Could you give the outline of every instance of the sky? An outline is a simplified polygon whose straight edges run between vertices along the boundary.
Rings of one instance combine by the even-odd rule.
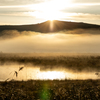
[[[62,20],[67,21],[82,22],[94,24],[96,24],[100,25],[100,0],[0,0],[0,25],[13,25],[30,24],[34,24],[43,22],[47,20]]]

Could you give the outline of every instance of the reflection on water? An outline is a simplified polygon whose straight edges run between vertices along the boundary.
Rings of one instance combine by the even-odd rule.
[[[7,79],[8,78],[17,80],[26,80],[30,79],[39,80],[49,80],[47,79],[51,80],[58,79],[58,80],[73,79],[99,79],[99,78],[96,74],[95,76],[95,72],[72,72],[70,71],[68,72],[64,70],[60,71],[40,71],[40,67],[35,67],[20,65],[21,66],[17,65],[18,64],[14,65],[3,65],[1,66],[0,64],[0,81],[3,81]],[[18,72],[19,68],[20,67],[21,67],[24,66],[24,69]],[[14,74],[16,70],[18,73],[18,77],[17,78]]]
[[[65,79],[66,77],[64,72],[56,71],[48,71],[44,72],[40,72],[36,75],[40,78],[38,79],[51,79],[49,80],[57,79],[62,80],[60,79]]]

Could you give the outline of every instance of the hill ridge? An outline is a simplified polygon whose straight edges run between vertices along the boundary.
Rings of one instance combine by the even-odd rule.
[[[81,29],[100,29],[100,25],[92,24],[81,22],[77,22],[63,21],[53,20],[55,21],[48,21],[50,20],[40,23],[36,24],[24,25],[0,25],[0,31],[8,30],[12,30],[25,31],[32,31],[46,33],[50,32],[54,32],[66,30]],[[52,28],[53,29],[50,28],[51,26]]]

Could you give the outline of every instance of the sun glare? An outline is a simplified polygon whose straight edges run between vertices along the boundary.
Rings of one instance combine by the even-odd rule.
[[[62,12],[60,11],[66,7],[69,7],[67,6],[71,5],[71,0],[70,1],[66,0],[49,0],[51,1],[46,1],[42,3],[35,7],[34,6],[35,11],[30,13],[32,15],[36,17],[37,18],[41,18],[47,20],[52,20],[50,21],[54,20],[57,20],[63,17],[64,16]],[[32,5],[31,8],[32,10]]]

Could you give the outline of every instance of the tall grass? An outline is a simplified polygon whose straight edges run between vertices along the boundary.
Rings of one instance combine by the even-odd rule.
[[[25,67],[19,67],[19,70],[17,71],[13,71],[14,74],[13,74],[12,78],[8,78],[4,81],[7,82],[9,79],[9,81],[14,80],[13,78],[15,75],[17,79],[19,72],[20,71]],[[11,71],[10,75],[12,73]]]

